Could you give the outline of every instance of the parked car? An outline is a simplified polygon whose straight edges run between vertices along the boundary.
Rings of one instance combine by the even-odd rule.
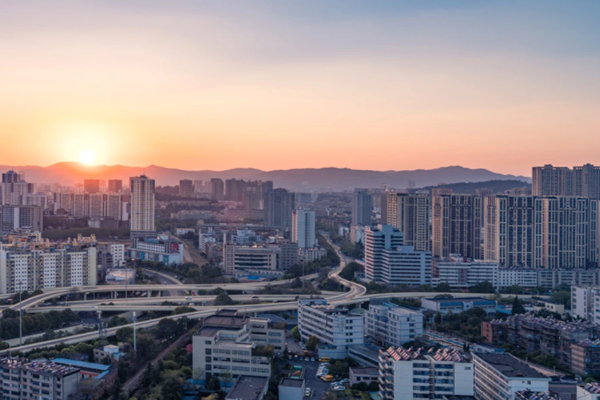
[[[313,357],[311,357],[310,361],[313,362],[315,362],[315,358]]]

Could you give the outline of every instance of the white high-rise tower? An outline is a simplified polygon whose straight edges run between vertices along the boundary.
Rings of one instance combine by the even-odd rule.
[[[130,228],[132,236],[145,236],[151,233],[155,232],[155,181],[142,174],[141,176],[130,178],[131,200],[131,215]]]
[[[294,210],[292,217],[292,242],[298,243],[298,248],[310,248],[316,246],[315,229],[315,212],[307,210]]]

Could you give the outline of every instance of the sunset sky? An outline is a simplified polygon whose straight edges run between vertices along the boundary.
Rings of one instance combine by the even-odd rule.
[[[187,169],[225,169],[239,167],[274,169],[326,166],[384,170],[399,170],[458,165],[529,176],[532,165],[554,164],[568,166],[600,162],[600,1],[379,1],[367,0],[129,1],[106,0],[38,1],[0,1],[0,165],[45,165],[82,158],[92,163],[143,166],[152,164]]]

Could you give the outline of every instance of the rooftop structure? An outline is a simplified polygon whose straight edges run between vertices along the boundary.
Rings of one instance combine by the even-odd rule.
[[[225,396],[225,400],[261,400],[264,396],[268,387],[268,378],[264,377],[240,376],[234,383],[232,387]]]

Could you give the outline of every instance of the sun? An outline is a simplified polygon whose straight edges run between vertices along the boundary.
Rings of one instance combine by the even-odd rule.
[[[90,165],[93,164],[95,157],[93,153],[93,152],[87,150],[85,151],[80,152],[79,157],[80,162],[84,164]]]

